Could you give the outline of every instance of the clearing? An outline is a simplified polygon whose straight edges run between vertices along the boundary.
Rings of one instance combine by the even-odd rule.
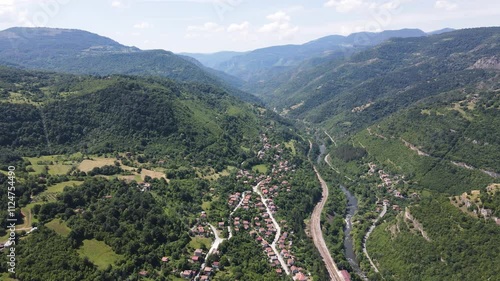
[[[70,171],[71,167],[75,167],[79,164],[78,156],[52,155],[51,156],[31,157],[25,158],[32,164],[27,168],[31,168],[34,170],[29,174],[38,174],[47,172],[51,175],[63,175]]]
[[[45,226],[53,230],[58,234],[62,236],[67,237],[69,234],[71,230],[66,224],[65,222],[59,219],[54,219],[48,223],[45,224]]]
[[[254,171],[262,174],[266,174],[268,170],[267,165],[263,164],[261,164],[259,165],[253,166],[252,169]]]
[[[210,249],[212,243],[212,239],[210,238],[197,237],[193,237],[189,244],[189,247],[193,249]],[[204,247],[202,246],[203,244],[204,246]]]
[[[295,141],[293,140],[290,141],[285,143],[285,147],[292,150],[292,155],[294,155],[295,157],[296,154]]]
[[[101,241],[94,239],[91,240],[84,240],[82,246],[78,250],[78,252],[81,257],[85,257],[85,256],[101,270],[106,269],[108,265],[113,265],[119,260],[124,257],[115,253],[110,246]]]

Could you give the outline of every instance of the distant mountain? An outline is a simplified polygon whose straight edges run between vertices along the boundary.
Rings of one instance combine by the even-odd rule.
[[[223,52],[217,52],[212,54],[208,54],[186,53],[180,53],[180,55],[182,55],[194,58],[200,62],[204,65],[211,68],[216,68],[218,64],[222,63],[221,62],[229,60],[236,56],[242,55],[246,53],[247,52],[239,52],[225,51],[221,51]]]
[[[442,29],[434,31],[427,33],[430,35],[436,35],[445,33],[455,31],[455,29],[449,28],[446,28]]]
[[[224,72],[242,79],[246,81],[259,81],[265,79],[276,73],[282,72],[296,66],[309,59],[335,55],[344,55],[349,54],[360,48],[376,45],[390,38],[397,37],[413,37],[426,36],[426,33],[417,29],[402,29],[404,30],[387,31],[376,33],[365,32],[352,34],[348,36],[333,35],[315,40],[302,45],[292,45],[276,46],[260,49],[245,53],[218,53],[210,55],[206,54],[186,54],[207,63],[205,65]]]
[[[212,71],[208,71],[193,61],[164,50],[153,50],[143,51],[137,48],[124,46],[110,39],[86,31],[66,29],[38,28],[11,28],[0,32],[0,63],[6,65],[14,65],[31,69],[46,70],[79,74],[107,75],[116,74],[160,76],[180,81],[208,83],[227,88],[243,99],[254,102],[259,102],[253,96],[234,90],[237,85],[237,81],[224,81],[228,76]]]
[[[289,115],[316,123],[322,123],[343,133],[354,132],[363,127],[425,98],[449,91],[461,89],[466,92],[469,87],[476,88],[491,80],[498,81],[500,65],[499,27],[458,30],[438,35],[414,38],[394,38],[380,45],[354,55],[348,59],[332,59],[306,66],[287,76],[287,83],[277,85],[261,97],[280,111],[284,110]]]

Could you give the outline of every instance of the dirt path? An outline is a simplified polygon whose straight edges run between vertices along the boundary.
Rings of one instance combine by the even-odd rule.
[[[338,269],[336,264],[330,254],[325,242],[321,228],[321,221],[320,223],[321,214],[326,203],[328,198],[328,186],[319,173],[316,167],[314,165],[314,170],[321,184],[323,190],[322,195],[323,196],[320,202],[316,206],[311,217],[311,234],[313,238],[313,242],[320,253],[325,263],[330,276],[330,280],[339,281],[345,281],[342,275]]]
[[[335,146],[336,147],[337,147],[337,143],[336,142],[332,137],[327,131],[324,131],[327,136],[328,136]]]
[[[370,257],[368,253],[366,245],[367,243],[367,241],[371,233],[372,233],[376,226],[376,223],[386,214],[387,210],[387,204],[384,203],[383,210],[379,215],[378,217],[369,230],[366,234],[364,238],[363,245],[363,251],[365,255],[368,259],[374,271],[378,273],[379,271],[378,269]]]

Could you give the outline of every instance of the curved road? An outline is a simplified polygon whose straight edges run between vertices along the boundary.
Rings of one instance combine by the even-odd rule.
[[[213,225],[209,224],[208,224],[214,233],[215,239],[212,244],[210,249],[207,253],[205,257],[205,262],[203,263],[202,264],[198,273],[195,278],[195,280],[197,280],[202,272],[206,265],[206,261],[208,257],[216,251],[220,245],[225,239],[220,238],[220,237],[218,234],[217,230]]]
[[[271,247],[278,259],[282,267],[285,271],[287,275],[290,275],[290,270],[287,264],[282,257],[276,247],[276,244],[279,239],[281,235],[281,228],[275,219],[267,204],[267,200],[265,200],[262,193],[260,192],[259,188],[260,184],[264,181],[260,181],[257,185],[253,187],[253,191],[259,195],[264,205],[269,216],[273,222],[273,224],[277,231],[275,237],[274,241],[272,242]]]
[[[345,281],[342,275],[338,269],[336,264],[333,259],[326,245],[321,228],[321,221],[320,223],[321,214],[328,198],[328,187],[326,183],[321,176],[315,166],[313,166],[315,172],[321,184],[322,188],[322,198],[320,202],[315,206],[313,213],[311,217],[311,234],[313,238],[313,242],[320,253],[325,263],[330,276],[330,280],[337,281]]]
[[[365,255],[368,259],[374,271],[378,273],[379,271],[375,264],[373,262],[368,253],[366,243],[367,245],[367,241],[371,233],[372,233],[376,226],[376,223],[386,214],[387,210],[387,205],[388,204],[384,203],[383,210],[370,228],[368,232],[366,234],[364,238],[363,245],[363,251]]]

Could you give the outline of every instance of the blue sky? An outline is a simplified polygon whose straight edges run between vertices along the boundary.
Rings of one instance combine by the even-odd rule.
[[[99,0],[0,0],[0,30],[15,26],[40,26],[82,29],[109,37],[123,44],[136,46],[143,49],[164,49],[176,52],[201,52],[206,53],[227,50],[244,51],[273,45],[300,44],[326,35],[339,34],[345,35],[360,31],[376,31],[405,28],[419,28],[425,31],[437,30],[445,27],[462,28],[484,26],[500,26],[500,1],[496,0],[313,0],[305,1],[287,0]]]

